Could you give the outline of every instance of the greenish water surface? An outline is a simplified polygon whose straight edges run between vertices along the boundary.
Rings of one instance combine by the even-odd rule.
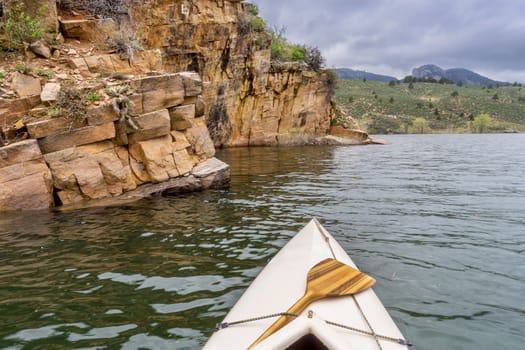
[[[123,206],[59,212],[0,213],[0,349],[200,349],[219,322],[266,263],[313,216],[331,232],[361,268],[378,280],[375,290],[404,334],[415,344],[415,349],[523,349],[525,318],[525,135],[458,135],[384,136],[391,144],[384,146],[348,147],[249,148],[221,150],[217,156],[232,165],[232,188],[168,198],[152,198]]]

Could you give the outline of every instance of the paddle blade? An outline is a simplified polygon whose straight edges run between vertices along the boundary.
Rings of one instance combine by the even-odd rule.
[[[334,259],[329,258],[320,262],[310,269],[307,275],[307,282],[306,293],[321,297],[322,298],[349,295],[355,294],[363,291],[369,288],[375,284],[375,279],[358,270],[353,268]]]
[[[290,307],[286,312],[290,314],[299,314],[303,311],[313,302],[328,297],[333,297],[351,295],[361,292],[369,288],[375,284],[375,279],[357,270],[334,259],[329,258],[320,262],[311,268],[307,275],[307,282],[305,294]],[[248,349],[250,349],[291,322],[293,318],[289,316],[281,316],[262,334],[252,343]]]

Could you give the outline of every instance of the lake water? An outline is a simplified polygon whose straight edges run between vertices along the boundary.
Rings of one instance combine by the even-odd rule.
[[[384,136],[391,144],[383,146],[228,149],[220,151],[217,156],[232,165],[232,188],[169,198],[154,198],[119,207],[56,212],[0,213],[0,349],[200,349],[221,319],[270,258],[314,216],[335,236],[361,269],[378,279],[374,288],[406,337],[415,344],[415,349],[524,349],[525,334],[525,135],[503,135],[456,135]]]

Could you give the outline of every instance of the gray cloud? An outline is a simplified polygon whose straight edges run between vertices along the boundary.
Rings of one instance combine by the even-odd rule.
[[[286,36],[293,42],[319,47],[327,60],[327,66],[347,67],[402,77],[411,73],[411,69],[422,64],[433,63],[445,68],[463,67],[499,80],[525,82],[525,1],[507,0],[492,1],[480,0],[443,0],[439,1],[421,0],[327,0],[322,2],[311,0],[253,0],[259,7],[261,16],[270,24],[279,28],[286,27]]]

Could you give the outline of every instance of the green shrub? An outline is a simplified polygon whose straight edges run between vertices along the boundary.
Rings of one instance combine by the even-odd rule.
[[[247,4],[250,6],[249,11],[249,13],[253,16],[258,16],[259,14],[259,9],[257,5],[251,4]]]
[[[274,36],[272,36],[271,51],[271,58],[274,60],[285,60],[286,44],[283,38]]]
[[[484,113],[482,114],[478,114],[474,119],[472,123],[473,128],[480,133],[484,133],[491,125],[492,121],[491,115]]]
[[[6,77],[6,73],[4,71],[0,71],[0,79],[4,79]]]
[[[62,109],[59,107],[52,107],[50,108],[49,108],[47,113],[50,117],[55,118],[61,117],[62,115]]]
[[[54,72],[50,70],[37,69],[36,72],[36,74],[40,76],[44,76],[50,79],[54,77]]]
[[[283,37],[274,33],[273,33],[272,37],[271,52],[271,59],[284,62],[296,61],[294,62],[304,62],[306,55],[306,50],[304,46],[291,44]]]
[[[69,84],[62,84],[60,91],[57,96],[57,99],[53,107],[58,110],[60,110],[60,116],[71,121],[71,126],[75,123],[80,123],[84,121],[86,117],[87,110],[85,100],[81,91]]]
[[[264,32],[267,30],[267,26],[265,21],[260,17],[256,16],[255,16],[250,19],[251,26],[254,31],[259,33]]]
[[[21,64],[17,64],[15,67],[15,70],[19,72],[19,73],[28,74],[33,70],[33,68],[29,66],[26,66]]]
[[[292,45],[290,46],[291,56],[291,60],[293,61],[304,62],[305,60],[306,51],[304,47],[299,45]]]
[[[99,101],[101,99],[101,95],[98,93],[94,91],[92,91],[88,93],[86,97],[88,101],[92,102]]]
[[[413,120],[412,125],[412,132],[423,134],[424,133],[428,130],[428,122],[425,118],[419,117],[417,117]]]
[[[3,25],[7,38],[9,50],[22,51],[24,42],[33,42],[43,37],[44,33],[44,29],[40,18],[34,18],[28,15],[25,11],[25,6],[21,0],[15,0],[8,6],[4,5],[5,17],[6,18]],[[45,13],[44,8],[40,8],[38,13]]]

